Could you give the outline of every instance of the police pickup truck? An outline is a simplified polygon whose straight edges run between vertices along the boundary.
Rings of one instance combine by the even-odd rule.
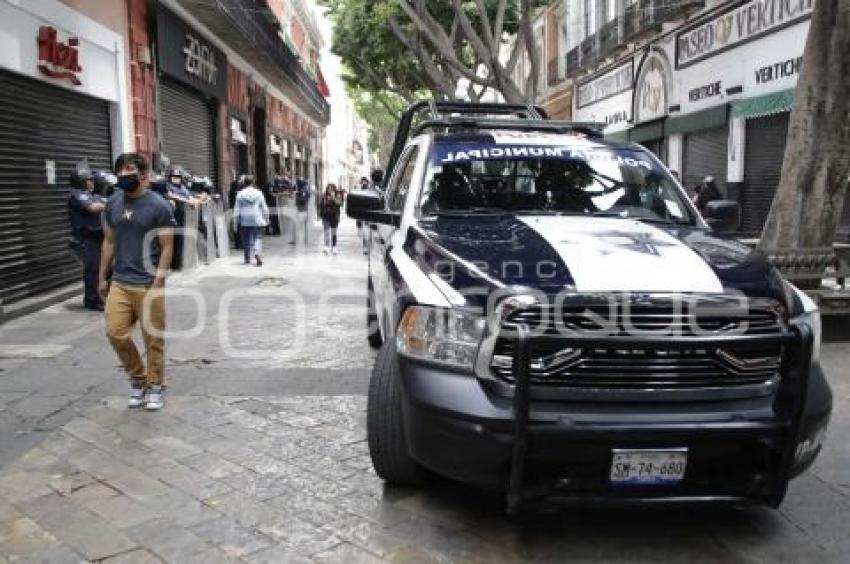
[[[376,473],[390,484],[416,484],[427,470],[466,483],[504,491],[511,513],[532,502],[751,502],[779,506],[790,479],[810,466],[819,453],[833,398],[819,361],[821,327],[815,303],[780,276],[761,255],[723,233],[735,230],[741,212],[735,202],[712,201],[703,218],[661,162],[642,146],[604,141],[595,125],[550,121],[541,108],[508,105],[422,102],[411,106],[401,118],[383,190],[352,192],[348,198],[348,215],[369,223],[368,341],[380,349],[369,386],[367,422],[369,448]]]

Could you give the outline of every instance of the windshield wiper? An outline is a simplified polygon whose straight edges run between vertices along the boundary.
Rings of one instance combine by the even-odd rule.
[[[514,213],[514,212],[501,208],[491,207],[471,207],[467,209],[445,210],[440,210],[432,212],[432,214],[437,216],[445,215],[452,216],[483,215],[502,215]]]
[[[591,214],[595,217],[601,217],[625,219],[640,221],[650,223],[670,225],[693,225],[685,219],[677,220],[673,218],[666,219],[664,218],[654,218],[642,216],[636,216],[613,212],[600,212]]]

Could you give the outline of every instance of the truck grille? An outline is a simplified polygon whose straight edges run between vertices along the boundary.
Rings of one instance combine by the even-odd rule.
[[[777,309],[770,307],[752,307],[737,313],[714,308],[689,316],[675,312],[672,308],[645,306],[631,309],[629,314],[610,315],[592,307],[570,308],[561,313],[557,324],[550,308],[538,308],[519,311],[509,316],[503,325],[503,332],[495,343],[490,368],[493,376],[513,384],[513,341],[507,334],[520,323],[539,334],[599,335],[592,345],[579,348],[564,347],[558,343],[534,344],[531,355],[530,377],[532,385],[589,390],[687,390],[711,388],[734,388],[769,384],[778,380],[783,352],[781,345],[767,345],[756,348],[735,347],[734,342],[721,347],[663,348],[664,336],[678,337],[764,334],[782,331],[782,321]],[[650,336],[651,346],[609,346],[605,336],[637,335]]]

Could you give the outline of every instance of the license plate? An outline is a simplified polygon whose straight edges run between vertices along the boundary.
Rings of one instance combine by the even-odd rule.
[[[684,476],[687,460],[687,448],[673,448],[671,449],[612,449],[612,460],[610,472],[610,482],[615,485],[670,485],[680,483]]]

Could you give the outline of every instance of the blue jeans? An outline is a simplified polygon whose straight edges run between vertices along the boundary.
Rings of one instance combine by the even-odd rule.
[[[249,226],[240,226],[239,229],[245,263],[249,263],[252,255],[259,256],[262,254],[262,235],[263,227]]]

